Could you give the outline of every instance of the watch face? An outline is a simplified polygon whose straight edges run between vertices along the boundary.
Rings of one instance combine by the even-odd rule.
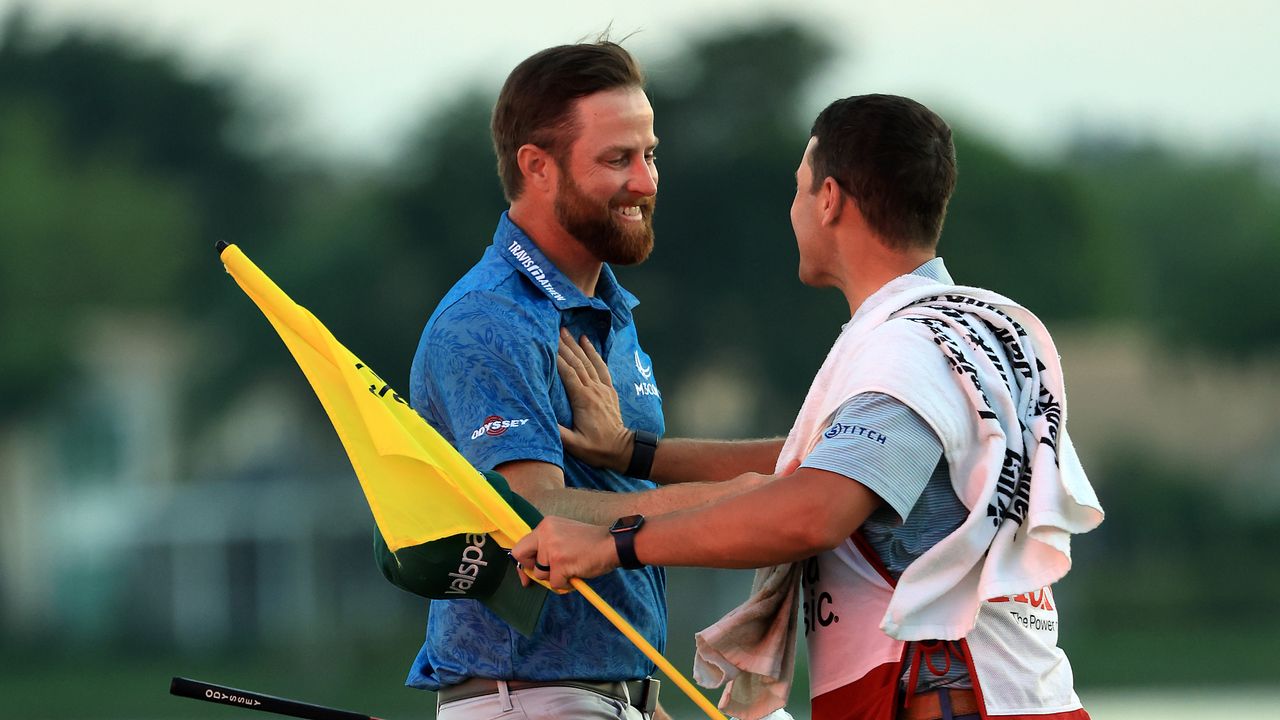
[[[610,532],[614,533],[629,532],[637,529],[644,523],[644,516],[639,514],[622,517],[618,519],[611,527]]]

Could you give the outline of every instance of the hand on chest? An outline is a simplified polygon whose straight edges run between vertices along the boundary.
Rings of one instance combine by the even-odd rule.
[[[579,343],[584,335],[588,338],[598,360],[608,367],[608,379],[617,395],[622,419],[628,428],[661,432],[664,426],[662,415],[662,397],[652,359],[639,345],[634,328],[583,327],[577,323],[566,326]],[[563,382],[558,373],[553,382],[552,399],[559,422],[567,426],[571,424],[572,410]]]

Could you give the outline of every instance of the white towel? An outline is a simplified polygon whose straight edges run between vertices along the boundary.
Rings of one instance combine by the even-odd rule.
[[[794,669],[798,616],[796,607],[801,568],[797,563],[757,569],[749,599],[711,626],[695,635],[696,650],[693,677],[701,685],[712,689],[728,682],[718,705],[721,710],[741,720],[759,720],[782,708],[788,700]]]
[[[942,284],[917,276],[900,276],[869,298],[843,330],[816,376],[778,462],[791,462],[809,453],[831,414],[849,398],[866,391],[892,395],[916,411],[940,437],[956,493],[971,513],[962,526],[911,564],[901,576],[880,628],[901,641],[963,638],[972,629],[981,603],[988,598],[1039,589],[1060,579],[1070,567],[1069,535],[1088,531],[1102,521],[1102,510],[1077,458],[1066,429],[1067,412],[1060,363],[1050,336],[1036,316],[1007,298],[983,289]]]
[[[1052,340],[1037,317],[1003,297],[971,288],[958,292],[918,299],[891,316],[911,318],[943,352],[949,367],[948,377],[965,391],[968,419],[978,418],[979,444],[948,453],[955,488],[972,512],[961,526],[910,565],[902,574],[881,627],[891,636],[911,640],[961,638],[971,631],[982,602],[989,598],[1036,590],[1060,580],[1070,568],[1070,535],[1094,529],[1103,519],[1101,507],[1079,461],[1066,428],[1066,402],[1060,362]],[[899,365],[905,375],[915,374],[922,368]],[[903,379],[904,387],[919,381]]]

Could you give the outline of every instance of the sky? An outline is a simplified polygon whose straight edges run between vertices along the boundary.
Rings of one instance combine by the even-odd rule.
[[[912,96],[937,110],[950,121],[974,129],[1027,156],[1053,155],[1079,133],[1153,139],[1206,153],[1262,150],[1280,155],[1280,26],[1280,2],[1269,0],[1184,1],[1098,0],[1052,3],[1005,0],[930,2],[923,0],[650,0],[640,3],[570,0],[563,2],[348,0],[0,0],[0,15],[17,6],[28,6],[38,27],[91,27],[121,32],[147,46],[175,50],[193,70],[232,77],[257,101],[284,114],[274,132],[331,157],[385,161],[415,124],[471,84],[496,91],[506,73],[523,58],[546,46],[576,41],[612,24],[616,34],[638,31],[626,44],[645,64],[660,62],[693,38],[772,17],[795,18],[825,30],[842,54],[815,84],[809,107],[796,110],[809,117],[834,98],[871,91]]]

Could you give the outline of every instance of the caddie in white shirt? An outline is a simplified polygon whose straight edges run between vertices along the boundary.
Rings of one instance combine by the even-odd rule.
[[[954,284],[936,250],[956,174],[950,127],[921,104],[897,96],[867,95],[837,100],[818,116],[796,174],[797,190],[790,214],[800,253],[799,278],[808,285],[837,287],[851,310],[786,439],[736,443],[665,439],[656,449],[651,476],[669,481],[691,481],[767,452],[777,457],[775,481],[710,505],[648,518],[628,517],[610,529],[549,516],[513,550],[520,563],[551,568],[540,573],[555,587],[637,564],[762,568],[747,612],[735,612],[700,636],[701,661],[716,666],[713,676],[730,680],[720,706],[743,720],[762,717],[782,705],[789,682],[787,616],[800,610],[810,653],[812,715],[815,720],[960,720],[967,718],[1088,719],[1074,690],[1070,663],[1057,645],[1058,612],[1051,588],[1070,568],[1070,537],[1099,525],[1103,514],[1068,436],[1062,374],[1053,340],[1037,318],[1012,300],[986,290]],[[562,431],[566,448],[588,462],[609,468],[627,464],[634,449],[630,435],[618,419],[607,370],[585,343],[561,347],[561,373],[574,398],[575,428]]]

